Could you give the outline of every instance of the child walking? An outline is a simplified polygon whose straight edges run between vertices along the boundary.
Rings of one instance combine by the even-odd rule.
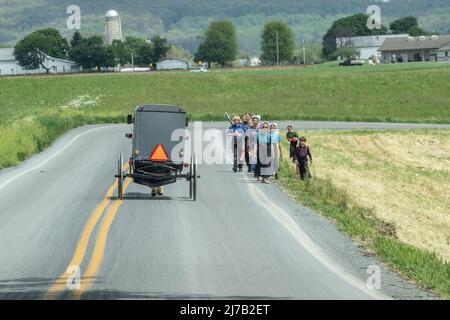
[[[300,171],[300,176],[301,180],[305,181],[306,180],[310,177],[309,175],[308,164],[308,157],[312,165],[312,155],[309,147],[306,143],[306,140],[307,141],[305,137],[301,137],[299,140],[300,142],[295,152],[295,158]]]
[[[295,154],[296,149],[298,145],[298,141],[299,137],[298,134],[294,129],[292,125],[288,125],[290,126],[287,126],[287,130],[286,137],[287,139],[290,143],[290,159],[291,157],[293,163],[296,163]],[[296,174],[298,175],[300,174],[298,165],[296,165]]]

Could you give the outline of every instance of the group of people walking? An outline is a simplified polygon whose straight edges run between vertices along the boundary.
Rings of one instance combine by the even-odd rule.
[[[236,115],[231,119],[232,125],[228,128],[227,135],[232,138],[233,158],[233,172],[242,172],[246,165],[248,173],[253,173],[258,182],[269,184],[271,176],[278,180],[278,174],[280,167],[280,160],[283,158],[281,144],[282,139],[277,123],[270,123],[266,121],[262,121],[260,116],[247,113],[242,117]],[[299,137],[297,132],[295,132],[292,126],[288,126],[286,137],[290,144],[290,156],[297,165],[297,173],[303,181],[309,178],[308,162],[313,160],[310,149],[307,145],[305,137]]]

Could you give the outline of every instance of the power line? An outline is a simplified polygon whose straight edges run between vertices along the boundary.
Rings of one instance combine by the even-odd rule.
[[[303,63],[305,68],[306,66],[306,56],[305,45],[305,41],[303,37]]]

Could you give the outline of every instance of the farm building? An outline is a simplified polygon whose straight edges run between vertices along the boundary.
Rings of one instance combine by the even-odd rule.
[[[188,62],[182,60],[176,59],[165,59],[158,62],[157,61],[156,67],[157,65],[157,70],[185,70],[189,68],[190,67]]]
[[[13,54],[14,50],[13,48],[0,48],[0,76],[9,75],[16,75],[39,74],[43,74],[47,73],[46,69],[42,68],[34,70],[26,70],[21,67],[17,62]],[[80,68],[72,61],[61,59],[55,58],[48,56],[44,63],[45,66],[51,68],[49,72],[53,74],[68,73],[79,72]]]
[[[386,39],[380,50],[382,54],[382,63],[408,62],[433,61],[433,62],[440,61],[448,61],[450,39],[450,35],[434,35],[432,36],[408,37],[393,39]]]
[[[337,48],[352,48],[356,49],[359,53],[359,59],[368,59],[373,56],[377,56],[378,58],[380,48],[383,44],[385,40],[390,39],[403,38],[408,36],[408,34],[401,34],[399,35],[384,35],[372,36],[350,37],[344,37],[336,39],[336,44]]]
[[[113,10],[110,10],[106,13],[105,18],[105,41],[108,45],[112,44],[114,40],[117,40],[122,41],[123,37],[122,34],[122,26],[121,19],[117,11]]]

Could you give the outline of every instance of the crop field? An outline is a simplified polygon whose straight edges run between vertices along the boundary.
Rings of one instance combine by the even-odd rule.
[[[428,288],[432,288],[450,297],[450,197],[450,131],[432,130],[393,130],[376,132],[366,131],[333,132],[325,131],[301,133],[307,135],[313,155],[313,164],[310,169],[314,178],[308,183],[301,182],[295,176],[295,170],[292,164],[284,162],[282,183],[296,198],[306,205],[322,212],[337,223],[339,227],[353,237],[363,245],[367,246],[400,271]]]

